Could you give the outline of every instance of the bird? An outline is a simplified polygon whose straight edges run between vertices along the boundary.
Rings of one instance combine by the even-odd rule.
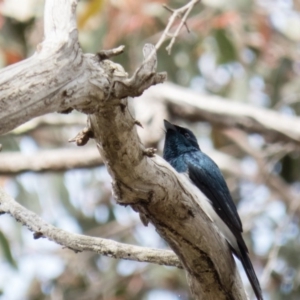
[[[188,176],[189,180],[204,194],[207,202],[201,207],[208,216],[216,225],[229,244],[230,248],[235,256],[241,261],[254,292],[258,300],[263,300],[261,288],[249,256],[249,252],[242,235],[243,229],[241,221],[225,180],[218,166],[209,156],[202,152],[195,136],[191,130],[171,123],[164,119],[164,124],[166,132],[163,154],[163,158],[179,173],[183,173]]]

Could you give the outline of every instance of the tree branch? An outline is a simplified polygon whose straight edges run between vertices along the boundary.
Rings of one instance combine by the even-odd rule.
[[[28,210],[19,204],[11,197],[0,188],[0,214],[7,213],[24,225],[31,231],[34,232],[34,238],[46,238],[59,244],[76,252],[91,251],[101,255],[112,257],[118,259],[122,259],[159,264],[160,265],[172,266],[182,268],[177,256],[171,250],[162,250],[129,245],[106,239],[86,236],[72,233],[66,231],[55,227],[47,223],[36,214]]]
[[[75,126],[84,126],[86,123],[86,116],[82,114],[71,114],[66,117],[64,114],[47,114],[49,115],[44,115],[31,120],[27,123],[23,124],[10,132],[8,133],[11,135],[15,135],[28,134],[38,129],[46,127],[52,127]]]
[[[87,147],[84,149],[61,149],[45,150],[34,153],[30,155],[17,152],[4,152],[0,153],[0,174],[10,175],[29,171],[37,172],[54,171],[54,172],[77,168],[87,168],[100,166],[104,164],[98,152],[94,147]]]
[[[83,148],[73,148],[45,150],[41,150],[32,154],[25,154],[18,152],[0,152],[0,175],[14,175],[28,171],[33,172],[45,172],[47,171],[52,172],[63,171],[78,168],[91,168],[100,166],[104,164],[97,150],[93,147],[87,147]],[[224,153],[216,151],[211,151],[209,154],[223,171],[227,172],[230,174],[238,176],[243,176],[241,169],[240,162],[236,159]]]
[[[128,96],[137,96],[150,86],[163,82],[166,77],[166,73],[155,73],[149,69],[149,64],[144,63],[130,79],[121,66],[109,60],[99,60],[99,55],[82,54],[78,41],[77,31],[72,24],[76,24],[75,10],[77,1],[69,0],[48,0],[45,9],[46,20],[45,41],[37,47],[37,52],[30,58],[0,71],[0,134],[6,133],[21,124],[35,117],[51,112],[74,109],[89,114],[99,109],[98,97],[108,100],[116,98],[122,99]],[[64,21],[65,16],[69,21],[71,25],[66,25]],[[59,26],[55,23],[62,19],[63,24]],[[15,89],[11,89],[11,82],[14,82]],[[51,34],[51,27],[54,32]]]
[[[72,83],[70,74],[73,74],[76,83],[80,73],[82,72],[82,66],[86,66],[79,46],[76,25],[76,10],[77,0],[48,1],[45,3],[45,18],[44,22],[45,40],[37,46],[37,50],[33,56],[19,63],[10,66],[1,70],[0,75],[0,134],[4,133],[29,120],[34,117],[50,112],[64,110],[72,92]],[[11,82],[14,82],[15,89],[11,90]],[[53,96],[59,92],[59,97]]]
[[[208,300],[223,299],[241,300],[247,299],[229,247],[214,224],[202,210],[198,201],[204,196],[190,182],[187,178],[179,174],[167,163],[157,156],[151,158],[153,151],[146,150],[138,138],[136,127],[137,121],[134,117],[134,112],[128,101],[128,96],[140,96],[148,87],[165,81],[166,73],[156,73],[156,55],[151,56],[155,48],[149,44],[144,46],[144,61],[130,79],[122,67],[107,60],[99,60],[98,55],[82,54],[77,39],[77,31],[74,30],[76,1],[68,0],[47,0],[45,11],[47,25],[45,31],[46,38],[33,57],[4,70],[0,74],[0,133],[4,133],[32,118],[53,111],[61,111],[76,109],[89,115],[89,123],[102,158],[112,176],[114,193],[119,204],[129,205],[139,213],[144,223],[152,222],[161,236],[167,241],[179,258],[187,273],[188,281],[194,299],[204,299]],[[9,205],[1,204],[2,210],[15,213],[17,219],[21,219],[20,206],[15,206],[10,210]],[[48,225],[42,228],[34,227],[37,238],[41,229],[43,234],[49,234],[49,238],[53,239]],[[58,25],[59,20],[64,20],[65,16],[70,25]],[[34,215],[28,214],[35,224],[40,221]],[[79,243],[75,242],[70,248],[77,249]],[[87,245],[81,240],[84,250]],[[65,241],[58,239],[61,244]],[[63,235],[65,240],[69,238]]]
[[[161,86],[154,87],[148,91],[141,97],[141,102],[143,97],[150,97],[165,101],[173,115],[193,121],[206,121],[217,127],[235,127],[251,133],[255,132],[263,135],[269,142],[279,141],[290,142],[300,146],[300,121],[298,117],[284,115],[268,109],[255,107],[247,104],[233,102],[228,99],[216,96],[200,94],[173,84],[168,83]]]
[[[164,238],[179,257],[187,272],[192,293],[195,299],[246,299],[231,253],[225,240],[218,232],[215,226],[201,209],[197,199],[203,196],[184,176],[180,175],[163,160],[157,156],[151,158],[147,157],[148,153],[139,140],[136,129],[135,120],[132,116],[132,110],[126,101],[121,102],[122,106],[114,105],[115,101],[105,102],[97,112],[91,114],[89,118],[94,137],[101,155],[113,179],[114,195],[120,205],[130,205],[134,210],[139,212],[144,224],[150,221],[156,228],[159,234]],[[152,73],[151,61],[148,61],[148,68]],[[156,63],[156,56],[152,61],[153,67]],[[136,77],[141,75],[137,72]]]

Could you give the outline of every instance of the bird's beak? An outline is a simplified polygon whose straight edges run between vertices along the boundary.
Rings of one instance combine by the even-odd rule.
[[[164,120],[164,124],[165,128],[167,131],[170,130],[176,131],[176,127],[172,124],[166,120]]]

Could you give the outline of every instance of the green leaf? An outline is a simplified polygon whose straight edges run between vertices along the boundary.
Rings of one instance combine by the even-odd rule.
[[[228,62],[236,61],[237,59],[237,55],[236,50],[232,42],[229,38],[226,31],[223,29],[216,29],[214,33],[218,48],[218,62],[221,64],[230,63]]]

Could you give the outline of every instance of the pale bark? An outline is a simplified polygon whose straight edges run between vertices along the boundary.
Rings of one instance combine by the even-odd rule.
[[[17,152],[6,152],[0,153],[0,174],[10,175],[14,175],[28,171],[35,172],[43,172],[48,171],[52,172],[63,171],[76,168],[89,168],[104,165],[98,151],[94,148],[86,147],[85,148],[71,149],[57,149],[40,151],[30,154],[24,154]]]
[[[0,78],[0,133],[5,133],[32,118],[50,112],[68,110],[72,108],[89,114],[89,122],[103,160],[112,176],[114,193],[119,205],[129,205],[139,213],[144,223],[152,222],[158,232],[168,243],[178,256],[187,273],[189,285],[194,299],[214,300],[219,299],[247,299],[239,275],[227,243],[207,216],[196,203],[196,197],[201,197],[186,178],[179,175],[159,156],[152,157],[152,151],[145,149],[138,137],[136,127],[137,122],[129,108],[127,96],[139,96],[150,86],[164,81],[166,75],[155,73],[156,57],[152,47],[148,45],[144,48],[145,61],[132,77],[128,78],[122,67],[106,59],[99,59],[98,55],[82,54],[78,43],[75,14],[77,0],[47,0],[45,10],[45,41],[39,45],[36,53],[29,59],[2,70]],[[10,212],[18,220],[19,206],[13,214],[7,203],[1,201],[2,211]],[[46,235],[46,227],[36,231]]]
[[[84,126],[86,123],[86,116],[83,114],[69,114],[66,118],[66,115],[62,114],[60,114],[52,113],[35,118],[23,124],[7,134],[8,135],[16,135],[29,134],[34,131],[43,128],[49,128],[58,127],[62,128],[64,126]]]
[[[250,133],[260,133],[269,141],[289,142],[298,145],[300,144],[300,121],[298,117],[284,115],[272,110],[238,102],[236,102],[217,96],[201,94],[186,88],[170,83],[167,83],[162,86],[156,86],[144,93],[140,98],[153,98],[159,101],[164,100],[172,114],[184,119],[188,119],[192,121],[207,121],[213,125],[221,128],[228,127],[233,127],[238,128]]]
[[[100,156],[98,151],[93,147],[86,147],[82,148],[67,148],[47,150],[42,150],[29,154],[25,154],[18,152],[0,152],[0,174],[10,175],[14,175],[28,171],[33,172],[55,172],[81,168],[91,168],[101,166],[103,165],[103,161]],[[224,153],[216,151],[212,151],[208,153],[223,171],[232,175],[244,177],[238,160]]]
[[[19,204],[11,197],[0,188],[0,212],[9,214],[33,232],[33,236],[35,239],[42,238],[46,238],[76,252],[88,251],[92,251],[99,254],[119,259],[123,259],[157,264],[182,268],[181,264],[176,255],[171,250],[161,250],[125,244],[102,238],[94,237],[71,233],[53,226],[47,223],[37,215],[35,213],[28,210]]]

